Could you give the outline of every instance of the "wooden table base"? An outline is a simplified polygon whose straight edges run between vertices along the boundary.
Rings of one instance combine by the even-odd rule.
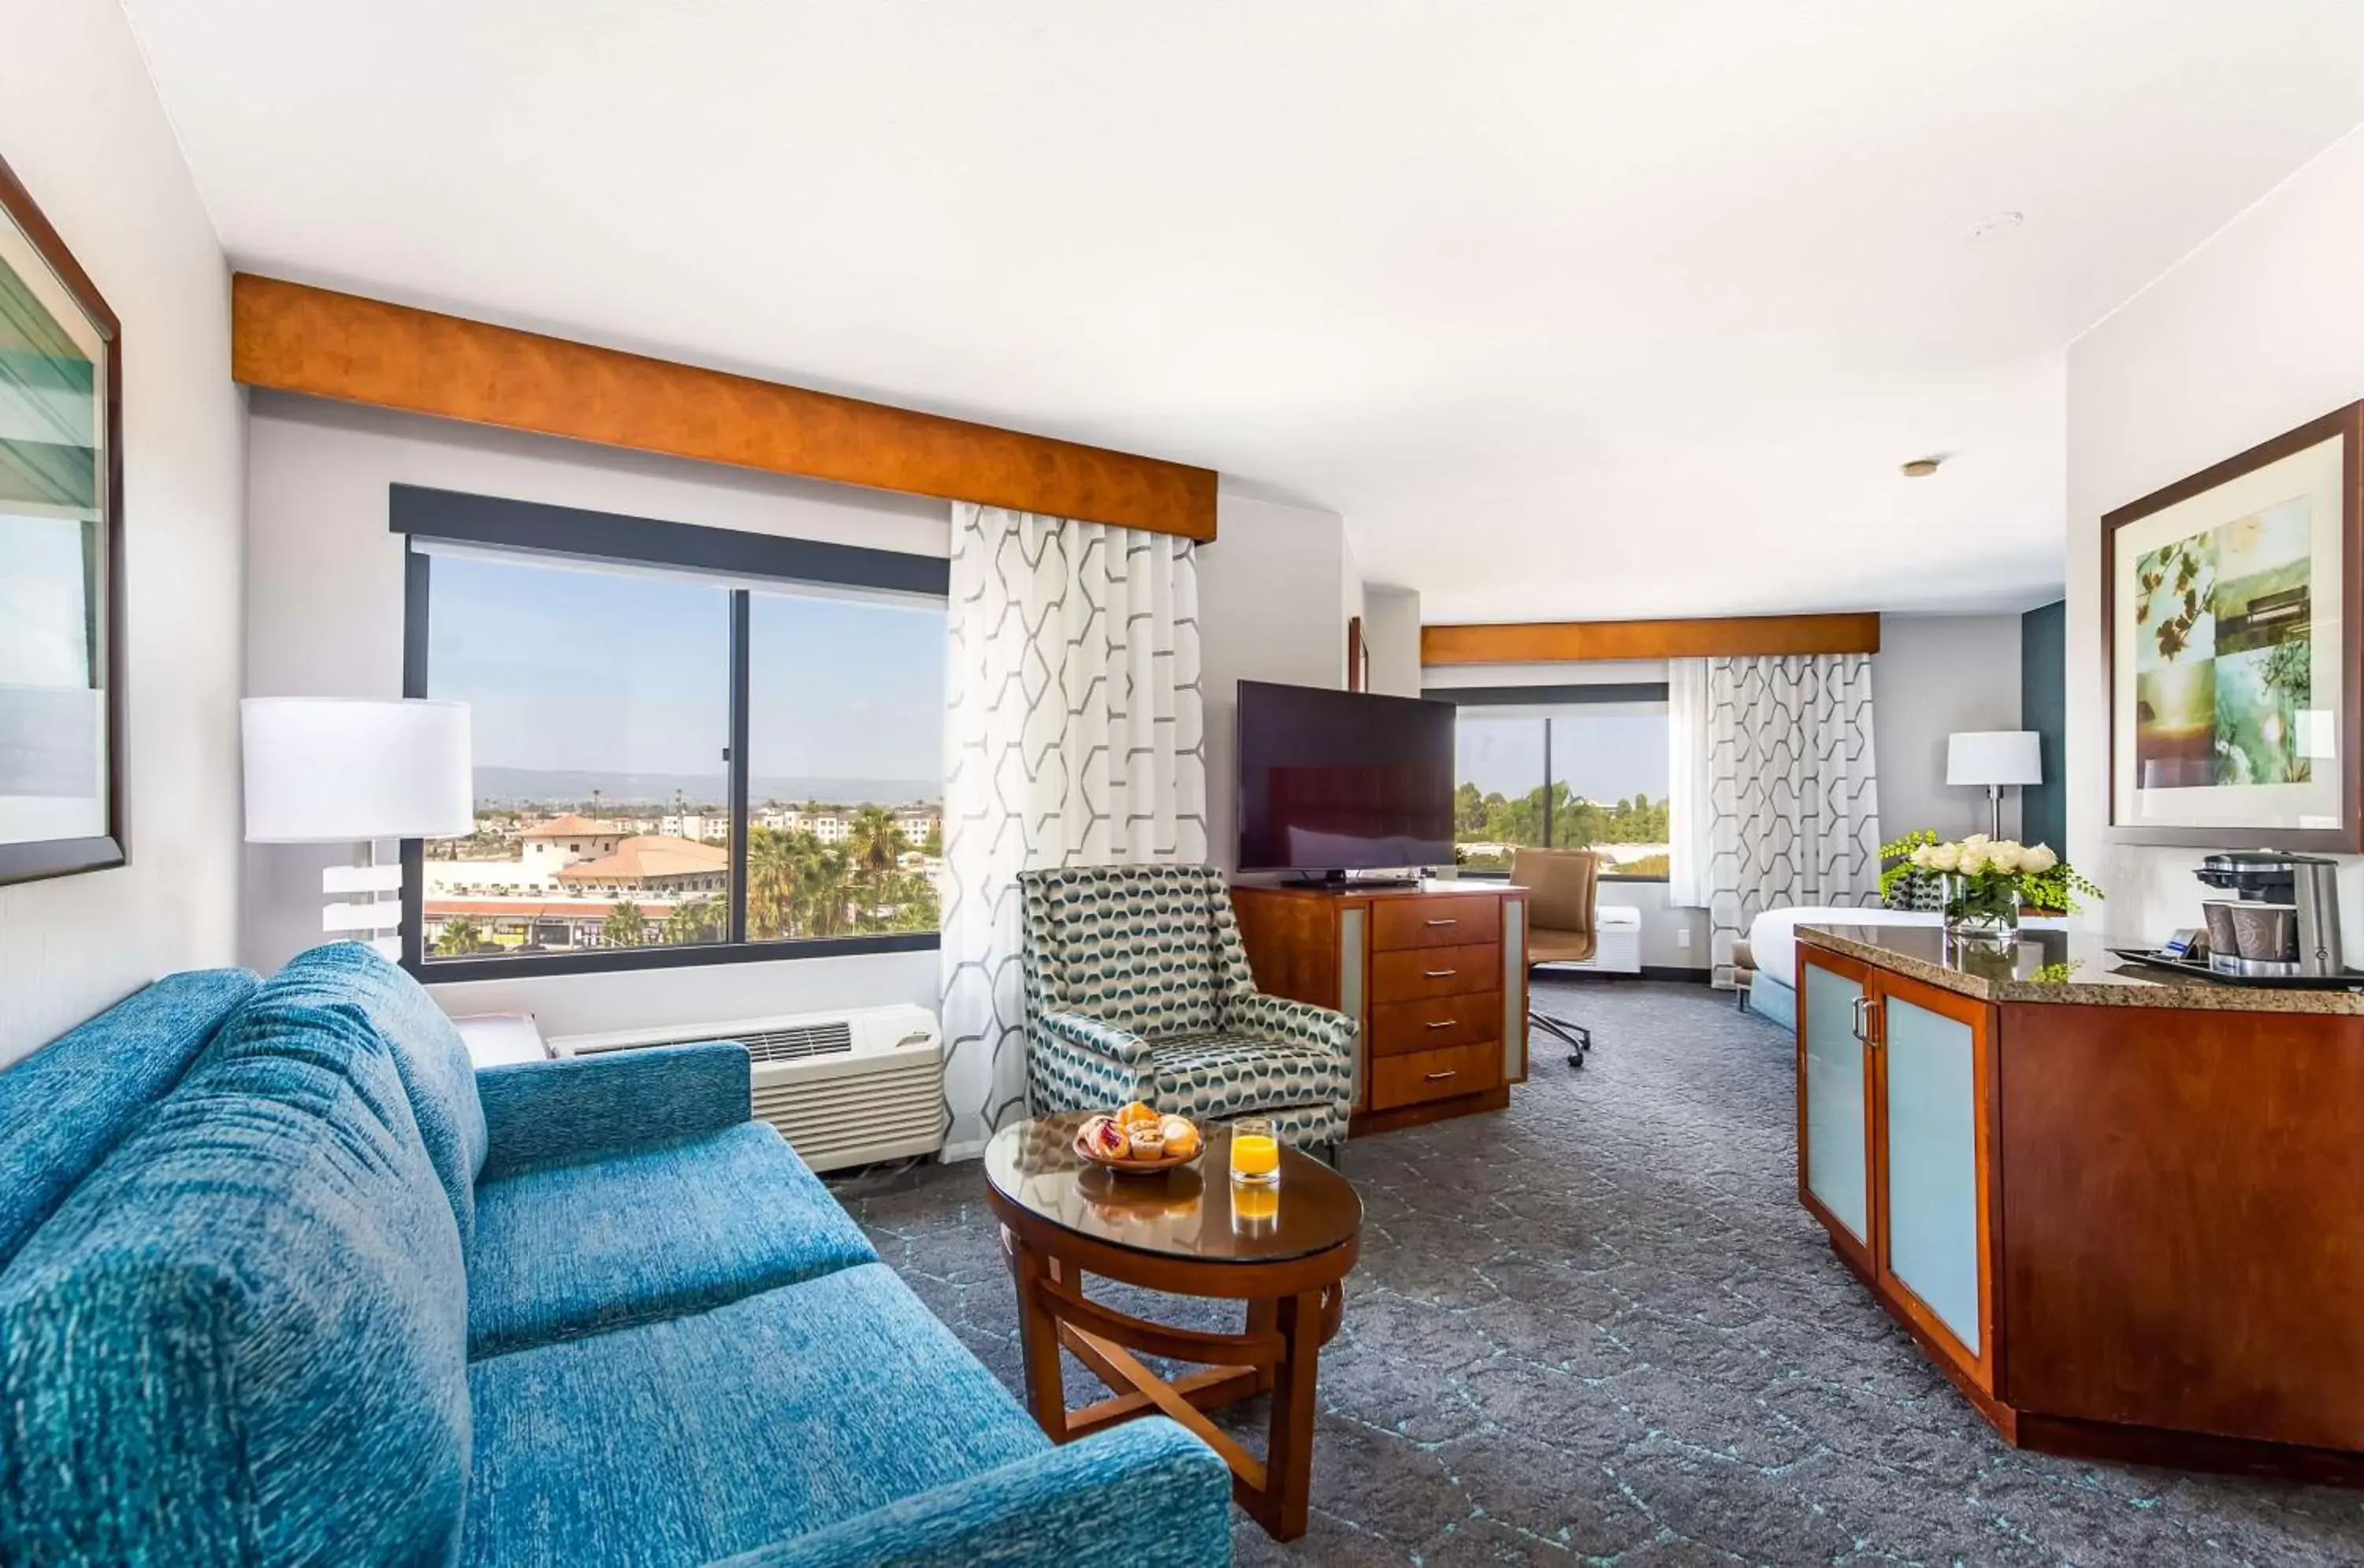
[[[1164,1414],[1188,1429],[1221,1456],[1233,1473],[1232,1497],[1276,1540],[1294,1540],[1307,1529],[1319,1349],[1336,1334],[1343,1314],[1343,1285],[1336,1284],[1277,1299],[1249,1301],[1243,1332],[1225,1334],[1172,1328],[1121,1313],[1084,1296],[1080,1274],[1033,1251],[1006,1227],[1002,1238],[1016,1279],[1029,1405],[1032,1416],[1053,1440],[1062,1443],[1144,1414]],[[1272,1397],[1266,1450],[1261,1461],[1208,1419],[1203,1412],[1267,1392]],[[1111,1396],[1073,1411],[1066,1408],[1060,1351],[1063,1346],[1108,1386]],[[1203,1369],[1171,1382],[1159,1377],[1133,1352],[1202,1365]]]

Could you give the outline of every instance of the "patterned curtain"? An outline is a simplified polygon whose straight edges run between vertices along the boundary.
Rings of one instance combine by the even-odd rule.
[[[1021,905],[1016,878],[1022,870],[1119,863],[1206,862],[1205,781],[1194,547],[1187,539],[960,503],[953,507],[948,680],[948,737],[942,951],[949,1156],[974,1153],[998,1125],[1025,1112],[1025,1019],[1020,976]]]
[[[1764,909],[1802,905],[1869,905],[1877,902],[1879,862],[1869,654],[1712,659],[1707,662],[1710,822],[1707,885],[1715,984],[1731,986],[1733,946]]]

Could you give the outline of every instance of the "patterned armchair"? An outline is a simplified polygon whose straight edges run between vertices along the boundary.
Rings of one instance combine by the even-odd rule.
[[[1251,1113],[1270,1116],[1283,1140],[1298,1146],[1333,1145],[1344,1140],[1355,1087],[1355,1022],[1342,1013],[1256,992],[1221,873],[1204,867],[1128,864],[1021,873],[1030,1106],[1034,1114],[1112,1107],[1136,1098],[1198,1120],[1227,1121]]]

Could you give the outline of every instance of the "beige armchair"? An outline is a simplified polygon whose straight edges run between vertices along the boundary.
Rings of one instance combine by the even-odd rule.
[[[1522,848],[1514,850],[1511,880],[1529,891],[1529,963],[1581,962],[1593,958],[1597,948],[1596,897],[1600,858],[1588,851]],[[1592,1045],[1589,1029],[1530,1008],[1531,1021],[1570,1049],[1569,1065],[1581,1069]]]

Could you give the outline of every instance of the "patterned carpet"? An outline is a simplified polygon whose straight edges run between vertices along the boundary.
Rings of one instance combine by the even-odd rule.
[[[2002,1444],[1870,1300],[1794,1201],[1790,1038],[1702,988],[1673,984],[1557,982],[1537,985],[1537,1006],[1592,1026],[1600,1045],[1581,1073],[1539,1045],[1536,1073],[1508,1111],[1354,1142],[1346,1164],[1367,1206],[1365,1252],[1349,1285],[1344,1330],[1323,1356],[1311,1530],[1285,1549],[1235,1514],[1239,1564],[1593,1563],[1638,1568],[1697,1564],[2364,1564],[2364,1495],[2089,1464],[2015,1452]],[[890,1263],[1013,1390],[1020,1383],[1011,1287],[972,1164],[840,1188]],[[1084,1404],[1098,1386],[1070,1362],[1070,1401]],[[1260,1432],[1261,1401],[1227,1424]]]

